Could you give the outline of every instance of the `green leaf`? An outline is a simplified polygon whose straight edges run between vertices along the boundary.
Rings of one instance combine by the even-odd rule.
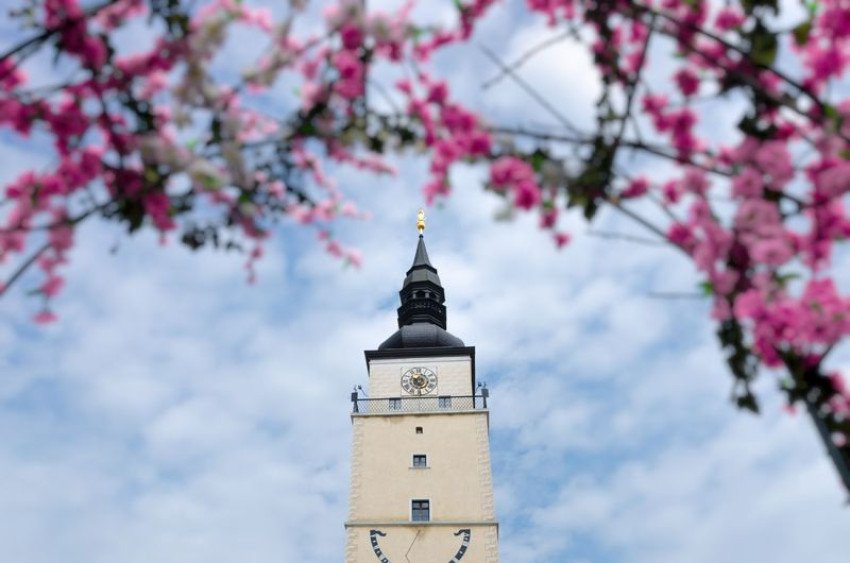
[[[702,281],[698,286],[703,295],[710,296],[714,294],[714,288],[713,284],[709,281]]]
[[[805,4],[807,9],[811,15],[815,15],[817,12],[818,8],[818,4],[817,0],[808,0]]]
[[[547,154],[543,150],[538,148],[531,154],[530,159],[530,163],[533,169],[536,173],[540,173],[542,168],[544,164],[548,159]]]
[[[826,118],[833,119],[839,119],[841,116],[835,106],[828,104],[824,104],[823,109],[824,114]]]
[[[806,44],[808,40],[812,27],[812,20],[810,19],[794,27],[793,32],[794,37],[796,45],[802,46]]]
[[[800,279],[802,277],[801,274],[794,272],[790,272],[782,274],[777,274],[775,277],[776,282],[782,287],[784,287],[790,282],[796,279]]]
[[[156,170],[150,167],[146,167],[144,170],[144,178],[151,184],[156,184],[160,177]]]
[[[776,35],[760,24],[758,24],[751,34],[751,47],[750,56],[753,62],[759,65],[766,66],[771,66],[775,61],[778,51],[778,41]]]
[[[755,414],[759,414],[760,410],[757,402],[755,396],[748,392],[743,395],[736,398],[736,404],[739,408],[753,412]]]

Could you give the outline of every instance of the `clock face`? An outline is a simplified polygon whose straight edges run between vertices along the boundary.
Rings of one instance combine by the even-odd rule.
[[[428,368],[420,367],[416,367],[408,370],[402,375],[401,382],[402,387],[406,393],[413,395],[421,395],[431,393],[437,387],[437,377],[435,373]]]

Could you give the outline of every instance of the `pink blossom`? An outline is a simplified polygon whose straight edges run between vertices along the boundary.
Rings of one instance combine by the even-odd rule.
[[[16,65],[12,57],[8,57],[0,61],[0,87],[6,92],[11,92],[26,81],[26,73]]]
[[[155,192],[146,195],[143,199],[143,204],[146,212],[158,230],[163,231],[174,229],[176,225],[170,214],[170,201],[167,195],[161,192]]]
[[[412,95],[412,82],[408,79],[399,79],[395,84],[396,88],[409,96]]]
[[[363,261],[362,253],[360,251],[353,249],[346,251],[345,256],[346,262],[359,269],[362,265]]]
[[[850,162],[843,161],[819,173],[815,180],[818,189],[831,198],[840,197],[844,194],[850,191]]]
[[[427,101],[440,105],[444,104],[448,95],[448,87],[445,81],[438,81],[430,86],[427,97]]]
[[[741,230],[753,232],[763,232],[764,227],[773,227],[780,224],[780,218],[779,211],[775,203],[768,202],[763,200],[748,199],[742,202],[738,207],[735,218],[735,225]]]
[[[560,232],[555,232],[554,237],[556,247],[560,249],[569,243],[571,239],[570,235],[568,233]]]
[[[652,118],[654,127],[659,131],[666,131],[670,125],[670,121],[666,115],[665,112],[669,102],[666,96],[659,94],[647,94],[642,99],[642,110]]]
[[[675,180],[671,180],[664,183],[662,187],[662,193],[666,202],[670,204],[674,204],[678,202],[682,194],[682,188],[680,182]]]
[[[529,165],[524,161],[512,156],[503,156],[493,162],[490,168],[490,180],[493,185],[497,187],[505,187],[523,181],[530,181],[533,177],[533,171]]]
[[[33,321],[38,324],[48,324],[56,321],[57,317],[52,311],[44,309],[34,316]]]
[[[793,256],[793,249],[786,240],[780,238],[758,239],[751,246],[751,255],[755,261],[774,267],[780,266],[790,260]]]
[[[558,217],[558,210],[553,207],[545,207],[541,210],[539,226],[543,229],[551,229],[556,225]]]
[[[269,32],[271,31],[273,27],[271,10],[264,8],[252,8],[245,6],[241,6],[241,13],[240,20],[248,24],[253,25],[264,31]]]
[[[335,90],[342,96],[350,100],[354,99],[362,95],[364,88],[364,68],[363,64],[357,56],[352,52],[347,50],[337,52],[333,57],[332,61],[339,74],[339,79],[335,86]]]
[[[528,210],[539,204],[541,200],[540,190],[534,181],[523,181],[518,183],[514,187],[514,205],[519,208]]]
[[[621,194],[621,197],[626,198],[632,198],[641,196],[647,193],[649,188],[649,181],[644,177],[640,177],[631,181]]]
[[[50,275],[41,286],[40,290],[45,296],[49,297],[53,297],[60,291],[64,284],[64,280],[62,277],[55,275]]]
[[[812,88],[819,90],[826,80],[840,74],[847,61],[846,57],[837,45],[833,44],[827,47],[823,47],[819,44],[815,42],[809,42],[804,49],[804,59],[805,65],[809,71],[809,82]]]
[[[704,171],[694,167],[690,167],[686,169],[685,174],[681,182],[681,187],[686,191],[697,195],[704,196],[709,188],[710,186],[709,182]]]
[[[715,21],[715,26],[721,31],[727,31],[738,27],[745,21],[745,16],[737,6],[727,6],[718,11]]]
[[[688,97],[696,94],[699,89],[700,84],[700,80],[697,74],[690,68],[680,68],[674,75],[674,79],[679,89],[684,96]]]
[[[827,375],[835,391],[840,394],[845,395],[850,395],[850,390],[841,374],[837,372],[834,372]]]
[[[572,19],[575,15],[575,3],[570,0],[526,0],[526,4],[532,11],[536,11],[546,15],[549,26],[554,26],[558,18],[562,18],[566,20]]]
[[[742,198],[757,198],[762,196],[763,188],[762,175],[751,167],[745,167],[742,172],[733,178],[732,183],[732,192],[735,197]]]
[[[41,111],[39,105],[31,104],[25,104],[13,98],[7,99],[0,99],[0,124],[7,123],[18,133],[24,136],[28,136],[32,125],[36,117]]]
[[[751,318],[757,318],[763,315],[765,308],[763,299],[761,293],[757,290],[753,289],[742,293],[735,300],[733,309],[736,317],[740,319]]]
[[[363,41],[363,31],[359,26],[352,23],[347,23],[340,27],[340,35],[344,49],[352,51],[359,48]]]
[[[713,290],[716,295],[727,295],[733,291],[740,278],[740,276],[737,271],[725,269],[726,270],[716,270],[709,273],[709,279],[712,285]]]
[[[754,159],[760,170],[761,170],[771,177],[771,186],[776,189],[780,187],[794,177],[794,171],[791,161],[791,156],[788,150],[787,143],[780,141],[774,141],[761,144],[755,153]]]
[[[684,224],[680,223],[673,223],[668,230],[667,237],[670,242],[684,249],[685,251],[690,252],[696,244],[696,239],[691,228]]]

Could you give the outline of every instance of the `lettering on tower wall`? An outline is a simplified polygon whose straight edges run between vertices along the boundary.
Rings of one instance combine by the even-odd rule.
[[[467,550],[470,542],[471,536],[471,529],[462,529],[457,532],[453,535],[458,536],[462,535],[462,543],[460,547],[454,557],[449,563],[456,563],[463,557]]]
[[[386,534],[378,530],[372,529],[370,532],[370,539],[371,545],[378,559],[382,563],[390,563],[389,559],[384,555],[378,544],[377,536],[379,535],[385,538]]]

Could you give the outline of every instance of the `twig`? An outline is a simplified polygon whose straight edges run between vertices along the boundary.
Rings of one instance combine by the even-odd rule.
[[[623,206],[621,202],[612,196],[607,196],[606,201],[613,207],[625,215],[656,235],[660,238],[687,255],[687,251],[679,245],[671,241],[661,229],[643,217]]]
[[[635,150],[640,150],[665,159],[680,163],[684,163],[709,173],[725,177],[732,177],[732,172],[712,167],[690,159],[684,160],[677,155],[665,151],[659,146],[652,145],[645,142],[627,139],[621,139],[619,146]],[[488,128],[493,132],[528,137],[542,140],[585,145],[592,144],[594,140],[583,135],[575,136],[568,136],[562,134],[534,131],[520,127],[492,126]]]
[[[490,60],[495,64],[523,90],[542,107],[549,113],[565,128],[575,134],[581,134],[580,130],[576,127],[535,89],[501,61],[490,49],[483,45],[479,45],[481,49]]]
[[[3,61],[30,47],[46,40],[56,33],[64,29],[76,21],[87,19],[109,6],[117,2],[119,0],[107,0],[101,4],[93,7],[83,13],[81,18],[68,19],[56,26],[44,29],[41,33],[23,41],[0,55],[0,61]],[[3,74],[0,78],[6,77]],[[14,69],[14,65],[9,68]]]
[[[45,251],[49,249],[51,245],[50,242],[46,242],[34,253],[17,268],[4,284],[0,285],[0,297],[2,297],[23,274]]]
[[[48,240],[38,250],[20,265],[4,283],[0,283],[0,297],[2,297],[10,288],[43,253],[50,248],[51,244]],[[112,202],[111,200],[91,208],[76,217],[52,225],[51,230],[54,228],[70,227],[79,223],[86,219],[96,212],[106,208]]]
[[[512,63],[506,65],[501,72],[482,83],[481,88],[486,90],[497,84],[511,72],[516,71],[536,55],[549,48],[572,36],[572,31],[569,30],[559,35],[551,37],[534,46],[524,53]]]
[[[588,231],[587,234],[595,237],[613,240],[622,240],[650,246],[665,246],[670,243],[665,240],[652,239],[635,235],[597,230],[598,231]]]

